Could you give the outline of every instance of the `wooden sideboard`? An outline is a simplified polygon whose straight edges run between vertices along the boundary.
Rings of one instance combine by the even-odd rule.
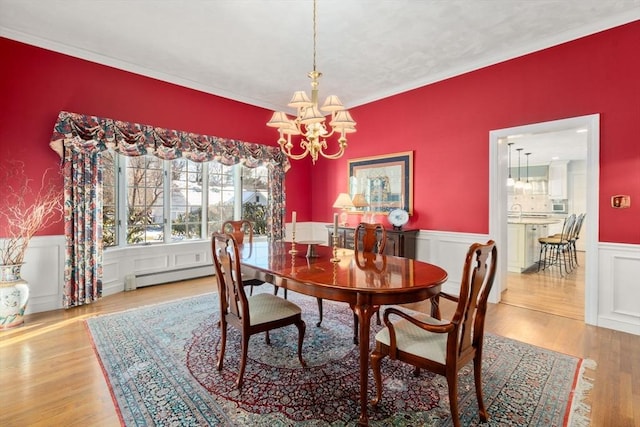
[[[400,230],[386,229],[386,240],[384,254],[391,255],[415,259],[416,253],[416,237],[419,231],[418,229]],[[338,229],[338,246],[350,249],[354,249],[355,243],[354,239],[355,235],[355,227],[341,226]],[[333,226],[327,226],[329,243],[331,245],[333,241]]]

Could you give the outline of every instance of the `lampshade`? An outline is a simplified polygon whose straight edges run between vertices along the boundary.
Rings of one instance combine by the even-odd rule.
[[[346,209],[349,208],[354,207],[354,205],[350,197],[347,193],[340,193],[335,201],[333,205],[334,208]]]
[[[352,200],[353,206],[357,207],[355,208],[360,208],[369,206],[369,204],[366,199],[363,193],[358,193],[356,194],[355,194]]]
[[[325,102],[321,108],[322,111],[332,112],[337,111],[344,110],[344,107],[342,103],[336,95],[331,95],[326,98]]]

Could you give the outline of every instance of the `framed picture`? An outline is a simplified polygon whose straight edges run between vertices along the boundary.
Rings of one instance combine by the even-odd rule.
[[[411,215],[413,211],[413,152],[409,151],[381,156],[353,159],[348,161],[348,189],[356,210],[367,213],[388,214],[391,210],[399,208],[404,209]]]

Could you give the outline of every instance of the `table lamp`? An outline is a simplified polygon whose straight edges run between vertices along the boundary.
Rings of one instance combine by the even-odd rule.
[[[344,226],[347,225],[348,215],[346,211],[354,206],[350,196],[346,193],[340,193],[335,201],[333,205],[334,208],[338,208],[342,210],[340,217],[340,225]]]
[[[365,197],[363,193],[356,193],[353,198],[352,202],[357,211],[364,211],[366,207],[370,206],[369,205],[369,204]],[[364,219],[369,217],[369,214],[367,212],[363,212],[362,220],[363,222],[367,222],[368,221]]]

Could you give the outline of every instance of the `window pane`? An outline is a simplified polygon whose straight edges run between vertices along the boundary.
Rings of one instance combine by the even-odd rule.
[[[183,158],[172,161],[171,170],[171,240],[176,241],[187,239],[197,239],[201,238],[202,209],[202,187],[203,183],[202,170],[202,164],[193,162]]]
[[[209,180],[208,205],[208,214],[207,231],[208,235],[220,230],[223,222],[229,219],[233,219],[234,196],[235,192],[233,174],[233,167],[223,165],[217,162],[210,162],[208,176]]]
[[[109,247],[118,245],[117,236],[117,215],[116,204],[117,200],[116,191],[117,186],[115,160],[115,155],[112,150],[108,150],[101,153],[101,160],[102,176],[103,180],[102,189],[103,216],[102,221],[103,247]]]
[[[138,157],[128,157],[127,168],[127,211],[128,215],[127,222],[127,244],[151,243],[163,243],[163,231],[164,214],[163,201],[163,179],[162,160],[152,156],[140,156]]]
[[[248,168],[243,166],[242,171],[243,197],[242,206],[243,218],[252,222],[254,227],[254,235],[266,235],[267,231],[267,209],[269,194],[268,188],[269,180],[269,176],[268,169],[263,166],[255,168]]]

